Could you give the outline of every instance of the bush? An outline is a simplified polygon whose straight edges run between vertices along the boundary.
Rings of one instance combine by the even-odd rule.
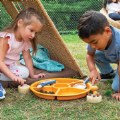
[[[65,31],[76,30],[76,29],[78,22],[79,18],[85,11],[90,10],[95,10],[99,11],[101,9],[102,5],[102,0],[48,0],[50,1],[46,0],[41,0],[46,10],[56,26],[59,32],[60,31]],[[1,3],[0,4],[0,8],[1,12],[0,17],[0,29],[1,29],[10,23],[12,19],[11,18],[7,13]]]
[[[78,1],[80,0],[74,0],[74,3],[73,0],[56,0],[52,1],[50,0],[49,3],[44,0],[43,0],[43,4],[47,11],[49,15],[55,24],[59,31],[72,30],[76,30],[76,27],[78,23],[79,18],[85,11],[90,10],[95,10],[99,11],[101,9],[102,5],[102,0],[95,0],[97,1],[93,0],[84,0]],[[53,6],[53,2],[55,2],[54,4]]]

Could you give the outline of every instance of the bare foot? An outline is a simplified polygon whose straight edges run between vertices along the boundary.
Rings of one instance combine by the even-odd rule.
[[[116,93],[112,95],[112,97],[119,101],[120,101],[120,93]]]

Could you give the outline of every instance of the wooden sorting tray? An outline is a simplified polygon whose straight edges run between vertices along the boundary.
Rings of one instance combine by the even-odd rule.
[[[97,90],[97,87],[93,86],[89,83],[86,84],[87,87],[84,89],[76,88],[72,86],[78,82],[80,84],[84,83],[83,82],[83,80],[70,78],[51,78],[51,79],[49,79],[41,80],[34,83],[30,86],[31,91],[37,96],[41,98],[53,100],[53,99],[62,100],[71,100],[80,98],[85,97],[90,90]],[[48,85],[41,88],[37,88],[37,86],[41,83],[46,81],[47,80],[51,80],[52,79],[52,80],[56,80],[56,83],[52,84],[53,85]]]

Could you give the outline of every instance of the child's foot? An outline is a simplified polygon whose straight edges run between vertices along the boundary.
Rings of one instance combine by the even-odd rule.
[[[115,77],[116,71],[114,70],[113,69],[110,73],[106,74],[100,74],[101,78],[101,80],[102,82],[113,79]]]
[[[0,84],[0,99],[4,99],[5,97],[6,92],[1,83]]]
[[[0,91],[0,100],[5,98],[5,97],[2,91]]]
[[[1,90],[4,96],[6,93],[6,92],[1,83],[0,84],[0,92]]]

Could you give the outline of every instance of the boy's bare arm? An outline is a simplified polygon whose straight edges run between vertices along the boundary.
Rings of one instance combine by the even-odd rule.
[[[93,54],[88,52],[87,53],[86,59],[89,70],[91,73],[91,71],[96,69],[94,59],[94,52]]]
[[[96,79],[100,80],[100,78],[101,80],[100,75],[95,66],[94,56],[94,52],[93,54],[88,52],[87,53],[87,58],[86,56],[87,63],[90,73],[90,75],[89,76],[92,82],[93,85],[96,81]]]

